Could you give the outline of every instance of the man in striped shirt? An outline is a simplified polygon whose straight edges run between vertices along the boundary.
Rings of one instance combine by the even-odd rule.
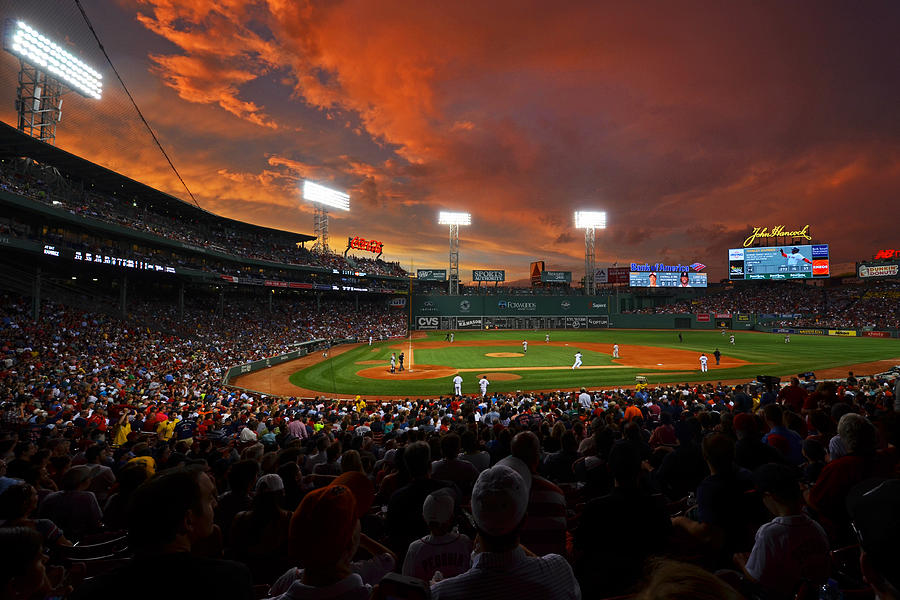
[[[580,588],[567,561],[561,555],[551,554],[541,557],[531,555],[520,543],[519,535],[528,505],[531,474],[518,459],[508,458],[481,473],[474,487],[472,497],[472,512],[478,531],[472,568],[460,575],[437,582],[431,588],[432,600],[495,600],[531,598],[554,600],[581,600]],[[518,464],[518,470],[504,463]]]

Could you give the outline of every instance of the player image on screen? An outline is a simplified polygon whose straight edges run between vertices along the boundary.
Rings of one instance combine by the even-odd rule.
[[[798,247],[793,247],[788,255],[783,249],[780,249],[782,257],[786,259],[786,263],[789,268],[794,267],[792,268],[802,267],[804,262],[805,263],[812,265],[812,261],[804,256]]]
[[[656,287],[657,285],[657,277],[656,273],[652,272],[649,275],[649,287]]]
[[[690,287],[689,278],[689,276],[687,272],[682,272],[680,278],[680,286],[683,287]]]

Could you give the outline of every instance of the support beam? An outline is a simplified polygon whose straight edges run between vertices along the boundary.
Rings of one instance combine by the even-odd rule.
[[[459,295],[459,225],[455,223],[449,225],[449,295]]]
[[[32,317],[34,322],[38,322],[40,318],[41,290],[41,282],[42,276],[40,267],[36,267],[35,277],[33,283],[32,306]]]
[[[128,281],[126,276],[123,276],[121,280],[120,291],[120,311],[123,318],[127,318],[127,285]]]

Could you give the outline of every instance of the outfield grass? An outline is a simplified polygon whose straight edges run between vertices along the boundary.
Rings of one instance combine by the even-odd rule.
[[[545,331],[456,332],[454,344],[444,343],[444,332],[434,332],[412,343],[428,340],[441,342],[441,347],[414,349],[413,370],[416,364],[440,365],[459,369],[500,369],[521,377],[511,381],[492,380],[490,390],[496,392],[544,389],[569,389],[583,386],[633,385],[635,375],[644,374],[651,383],[753,379],[759,374],[786,375],[900,357],[900,339],[853,338],[793,335],[790,344],[784,344],[783,335],[735,331],[736,343],[733,347],[718,331],[682,331],[683,342],[679,343],[677,331],[619,330],[593,330],[589,331],[552,331],[550,340],[570,344],[566,347],[544,345]],[[408,341],[395,340],[354,349],[292,374],[289,381],[300,387],[328,393],[413,396],[447,394],[452,392],[452,376],[419,380],[376,380],[357,375],[356,371],[380,365],[358,363],[362,361],[380,361],[386,371],[391,352],[408,351]],[[584,366],[611,366],[612,343],[688,350],[698,356],[703,352],[710,356],[710,372],[701,374],[698,361],[690,372],[627,368],[614,368],[571,370],[574,352],[582,350]],[[723,354],[756,364],[730,368],[716,368],[711,354],[717,346]],[[476,372],[461,372],[464,393],[477,393]],[[530,341],[527,356],[501,358],[485,357],[487,353],[522,353],[522,339]],[[486,340],[518,342],[515,346],[507,345],[466,347],[460,344],[470,340],[482,343]],[[609,344],[608,354],[578,347],[583,342]],[[516,367],[560,367],[552,370],[515,370]]]

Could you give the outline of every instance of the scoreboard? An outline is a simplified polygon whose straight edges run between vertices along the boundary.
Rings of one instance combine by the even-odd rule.
[[[758,247],[729,249],[729,280],[763,280],[767,279],[778,280],[820,278],[828,278],[830,274],[828,245],[808,245],[773,247]]]
[[[635,272],[633,271],[629,273],[629,287],[707,287],[707,274],[687,271],[681,272]]]

